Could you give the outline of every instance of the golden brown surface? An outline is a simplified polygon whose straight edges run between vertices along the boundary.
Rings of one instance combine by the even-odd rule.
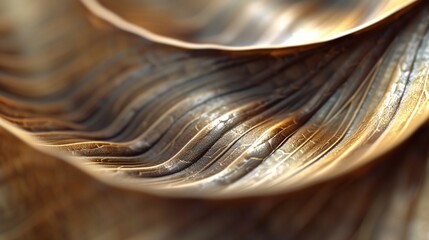
[[[353,1],[331,0],[226,0],[209,1],[195,0],[124,0],[120,1],[112,0],[81,0],[94,14],[122,29],[137,34],[154,41],[186,48],[199,49],[247,50],[254,49],[266,49],[287,48],[324,42],[364,29],[419,1],[415,0],[365,0]]]
[[[429,116],[429,7],[426,2],[408,10],[404,16],[363,34],[356,34],[295,55],[257,54],[238,55],[208,50],[192,51],[159,45],[113,28],[98,28],[88,22],[88,16],[75,0],[7,0],[0,3],[0,176],[0,239],[219,239],[426,239],[429,220],[426,203],[428,199],[427,166],[429,159],[429,129],[426,123]]]

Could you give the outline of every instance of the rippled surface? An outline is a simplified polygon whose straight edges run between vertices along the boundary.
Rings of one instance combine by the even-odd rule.
[[[333,46],[302,53],[297,55],[273,56],[260,55],[236,56],[209,51],[186,51],[160,46],[114,30],[94,31],[83,18],[70,14],[75,20],[63,22],[65,38],[52,33],[44,35],[30,45],[41,44],[29,53],[33,58],[17,56],[16,62],[4,61],[11,66],[2,80],[4,96],[2,111],[5,118],[30,131],[48,147],[66,150],[89,169],[130,181],[132,186],[160,189],[174,194],[213,197],[263,194],[289,190],[335,176],[357,167],[390,149],[416,129],[428,117],[427,88],[428,35],[426,31],[429,21],[426,8],[412,19],[398,22],[380,31],[336,42]],[[66,38],[75,31],[81,32],[78,41]],[[41,65],[40,58],[52,61]]]
[[[424,238],[428,224],[427,195],[428,127],[429,107],[428,84],[429,30],[428,4],[422,5],[384,27],[336,41],[319,48],[293,55],[233,55],[222,52],[204,50],[194,51],[166,47],[114,29],[99,29],[90,24],[81,7],[75,1],[33,0],[1,1],[0,54],[0,170],[0,238],[49,239],[67,238],[76,239],[110,239],[139,238],[148,239],[211,239],[221,237],[232,239],[254,236],[262,238],[335,239]],[[23,18],[22,5],[25,1],[27,9]]]

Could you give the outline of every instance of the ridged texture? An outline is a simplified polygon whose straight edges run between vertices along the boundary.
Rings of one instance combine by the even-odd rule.
[[[332,239],[425,239],[429,220],[427,209],[428,190],[427,165],[429,158],[429,127],[424,126],[402,146],[397,146],[427,121],[429,114],[429,45],[429,6],[425,3],[386,26],[358,36],[353,36],[295,55],[234,55],[212,51],[188,51],[158,45],[116,30],[93,28],[75,0],[8,0],[0,2],[0,156],[0,239],[211,239],[215,238]]]
[[[33,148],[16,137],[21,135],[4,128],[5,124],[1,121],[0,133],[2,137],[0,144],[0,173],[2,184],[0,191],[0,239],[218,239],[357,239],[428,239],[427,230],[429,226],[428,202],[429,192],[428,163],[429,159],[428,126],[422,129],[404,145],[379,160],[377,164],[334,181],[327,182],[305,190],[286,195],[228,200],[179,199],[158,197],[113,186],[88,176],[79,168],[73,167],[57,154],[47,154]]]
[[[429,11],[426,7],[410,20],[405,19],[373,33],[344,40],[318,50],[292,56],[275,56],[255,55],[235,57],[208,51],[191,52],[159,46],[115,31],[95,32],[82,17],[69,11],[69,7],[60,7],[69,14],[49,24],[63,24],[63,35],[55,31],[44,34],[25,46],[30,49],[22,54],[6,53],[2,83],[3,102],[1,112],[5,118],[32,132],[48,146],[67,150],[90,169],[104,172],[145,188],[163,189],[174,194],[214,197],[263,194],[289,190],[341,174],[370,160],[396,145],[418,127],[429,115],[427,92],[429,45],[428,37]],[[10,34],[11,42],[16,42],[13,37],[29,37]],[[50,29],[42,20],[43,29]]]

